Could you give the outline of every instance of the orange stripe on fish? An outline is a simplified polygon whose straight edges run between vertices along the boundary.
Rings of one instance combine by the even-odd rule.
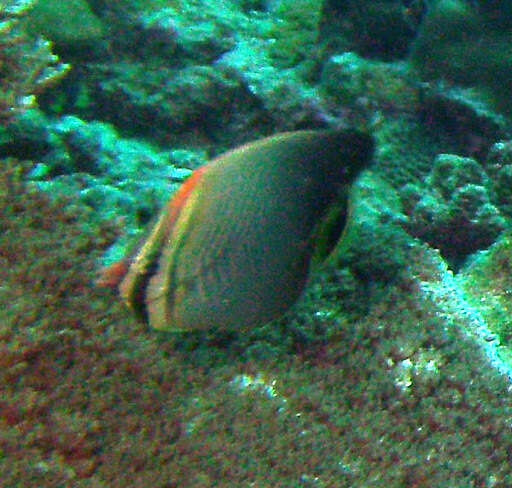
[[[100,271],[100,275],[96,281],[96,285],[101,287],[116,288],[124,278],[128,271],[129,267],[129,263],[127,259],[123,258],[124,259],[119,260],[104,268]]]

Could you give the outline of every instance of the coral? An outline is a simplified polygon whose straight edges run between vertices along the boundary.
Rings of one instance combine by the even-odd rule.
[[[99,306],[98,296],[87,306],[81,297],[90,283],[91,258],[113,241],[115,233],[108,224],[95,228],[85,214],[63,201],[52,202],[48,196],[23,183],[30,165],[13,160],[2,160],[0,207],[3,216],[1,226],[0,253],[2,288],[1,297],[1,324],[2,400],[0,406],[0,420],[4,434],[2,441],[2,453],[10,456],[24,448],[35,454],[32,467],[26,469],[44,479],[46,471],[50,483],[67,477],[66,473],[56,474],[64,458],[74,464],[76,471],[84,475],[92,468],[86,459],[98,448],[98,432],[92,420],[81,417],[79,413],[70,414],[68,409],[59,407],[54,388],[65,378],[65,372],[73,361],[73,343],[83,332],[80,325],[95,315],[94,308]],[[19,475],[19,471],[7,469],[4,481],[9,486],[11,477]],[[66,307],[68,311],[66,318],[60,314]],[[20,434],[25,439],[20,444]],[[44,456],[49,451],[55,455]]]
[[[161,67],[155,70],[149,70],[147,65],[140,63],[105,66],[103,76],[108,78],[99,84],[99,90],[95,95],[101,107],[103,117],[133,134],[150,134],[159,140],[169,142],[173,135],[182,134],[188,131],[192,133],[216,131],[229,120],[239,101],[247,97],[245,90],[236,79],[226,71],[209,66],[193,66],[177,70]]]
[[[420,90],[418,108],[418,114],[428,131],[442,134],[444,138],[450,138],[453,152],[461,155],[475,158],[481,162],[485,161],[490,147],[495,142],[504,138],[509,131],[507,120],[503,117],[488,109],[484,101],[478,98],[475,93],[468,90],[426,85]]]
[[[315,59],[315,55],[318,49],[316,45],[320,15],[321,4],[313,0],[286,0],[276,4],[276,8],[271,12],[276,19],[268,33],[274,40],[268,47],[269,56],[275,66],[282,68],[290,68],[306,60],[311,63]]]
[[[183,150],[164,151],[142,141],[122,138],[111,125],[99,122],[86,122],[73,115],[54,120],[46,117],[38,110],[29,110],[10,125],[7,132],[11,141],[4,151],[12,155],[21,155],[38,161],[26,176],[40,188],[52,195],[75,195],[75,202],[93,211],[98,218],[123,220],[123,240],[129,240],[142,229],[161,207],[178,185],[191,172],[185,165],[197,166],[205,162],[202,153]],[[121,249],[111,249],[114,254]],[[126,243],[119,241],[119,248]]]
[[[326,126],[326,121],[321,119],[317,91],[305,81],[316,77],[315,35],[319,4],[310,0],[278,2],[223,2],[215,5],[205,0],[198,0],[192,3],[178,0],[156,9],[154,2],[142,9],[135,1],[133,11],[125,12],[127,3],[109,3],[102,13],[102,18],[110,19],[112,36],[109,40],[119,55],[114,59],[91,66],[87,78],[90,82],[92,99],[97,101],[95,117],[108,120],[125,130],[157,138],[160,143],[187,142],[204,144],[205,139],[220,144],[221,150],[275,131],[309,127]]]
[[[424,240],[441,251],[441,254],[456,264],[466,256],[471,253],[489,246],[506,226],[506,222],[499,210],[491,201],[489,179],[482,167],[476,160],[448,154],[440,154],[436,158],[428,178],[429,191],[410,183],[401,189],[401,198],[405,213],[408,218],[404,225],[411,234]]]
[[[59,62],[58,57],[51,53],[51,46],[49,42],[40,38],[33,40],[27,37],[21,26],[21,22],[33,2],[29,1],[11,1],[0,4],[0,63],[1,77],[0,86],[1,90],[0,103],[0,122],[6,124],[22,111],[35,105],[35,96],[62,78],[70,67]]]
[[[410,82],[408,73],[401,67],[378,61],[367,60],[350,51],[342,54],[333,56],[324,63],[321,74],[320,83],[321,92],[334,104],[341,105],[360,113],[367,113],[367,118],[374,116],[376,112],[389,114],[415,112],[419,103],[419,92]]]
[[[370,287],[377,286],[394,281],[399,277],[405,268],[408,260],[408,250],[412,243],[411,239],[401,227],[401,209],[398,194],[389,184],[370,170],[359,179],[351,193],[350,198],[351,218],[348,223],[344,238],[334,251],[334,255],[339,262],[349,267],[352,273],[360,282]]]
[[[428,10],[411,50],[411,61],[417,68],[423,78],[430,80],[442,79],[467,86],[475,87],[492,102],[494,106],[505,113],[509,113],[512,86],[510,82],[510,72],[512,64],[510,45],[512,26],[506,12],[510,7],[503,2],[497,10],[495,4],[486,7],[482,1],[482,6],[468,0],[438,0],[430,3]]]
[[[135,27],[137,27],[140,33],[134,48],[139,55],[148,58],[158,55],[165,56],[169,61],[178,65],[189,63],[192,59],[195,64],[208,64],[219,58],[225,52],[231,49],[235,42],[232,34],[226,26],[212,18],[198,19],[193,20],[185,16],[181,16],[173,9],[168,7],[159,10],[142,12],[137,18]]]
[[[98,41],[105,33],[101,22],[98,17],[94,14],[85,0],[34,0],[27,13],[24,23],[24,28],[32,35],[41,35],[50,40],[60,47],[81,43],[90,44]]]
[[[494,202],[502,211],[507,217],[512,217],[512,141],[505,140],[496,143],[491,147],[487,158],[485,162],[485,168],[489,175],[493,192],[493,198]]]
[[[320,25],[320,38],[324,45],[327,52],[336,53],[343,51],[356,51],[360,56],[389,61],[403,57],[407,54],[409,45],[413,39],[417,29],[417,19],[413,19],[411,14],[413,2],[404,2],[400,0],[386,0],[370,1],[352,0],[346,1],[328,0],[323,3],[323,7]],[[404,5],[409,3],[409,9]]]
[[[324,294],[323,305],[331,314],[316,313],[311,302],[309,323],[320,331],[328,325],[329,338],[295,345],[297,350],[289,349],[290,335],[275,325],[264,327],[260,336],[223,337],[215,334],[174,336],[151,333],[136,324],[111,295],[105,297],[92,284],[97,257],[116,235],[113,227],[98,223],[70,200],[54,200],[23,181],[28,167],[11,160],[2,162],[0,204],[2,216],[0,238],[0,429],[0,469],[4,486],[59,486],[120,488],[124,486],[184,487],[237,486],[252,483],[263,488],[279,486],[385,486],[491,486],[505,488],[511,484],[510,455],[512,443],[509,428],[512,408],[506,382],[496,374],[457,323],[446,327],[446,311],[432,298],[422,297],[416,280],[402,277],[376,295],[366,294],[362,300],[360,284],[344,289],[346,301],[364,301],[361,312],[354,311],[350,319],[343,315],[339,294]],[[417,273],[437,279],[430,254],[418,246],[408,257],[408,266]],[[249,350],[263,349],[266,330],[277,339],[264,357],[249,356]],[[461,322],[466,315],[457,313],[452,319]]]
[[[509,316],[512,312],[512,302],[510,296],[510,290],[512,286],[512,239],[510,233],[504,233],[488,251],[477,255],[467,266],[462,269],[457,278],[463,287],[468,298],[473,304],[477,306],[489,325],[489,329],[498,336],[498,343],[502,346],[501,353],[506,357],[511,358],[510,347],[512,343],[512,329]]]

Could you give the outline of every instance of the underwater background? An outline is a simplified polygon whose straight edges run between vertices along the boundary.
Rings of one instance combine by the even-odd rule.
[[[512,487],[512,58],[512,0],[0,0],[0,488],[8,487],[388,487]],[[223,151],[277,132],[342,126],[369,131],[377,141],[373,163],[353,184],[347,233],[323,267],[316,268],[300,301],[284,317],[259,327],[173,333],[156,331],[137,321],[113,291],[96,286],[97,271],[123,255],[189,174]]]

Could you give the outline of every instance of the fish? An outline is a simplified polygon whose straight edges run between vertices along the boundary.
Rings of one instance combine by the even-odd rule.
[[[215,158],[191,174],[164,207],[144,240],[123,258],[103,270],[97,284],[118,289],[120,296],[137,317],[157,330],[180,331],[218,328],[237,329],[262,325],[283,315],[299,298],[307,282],[313,262],[328,256],[342,233],[348,218],[348,190],[361,171],[369,165],[374,151],[373,137],[364,131],[352,129],[327,129],[283,132],[235,148]],[[335,237],[324,237],[331,232]]]

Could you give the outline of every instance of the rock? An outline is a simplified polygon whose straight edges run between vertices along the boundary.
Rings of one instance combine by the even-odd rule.
[[[415,35],[418,19],[409,15],[413,10],[412,6],[408,11],[404,6],[402,1],[394,0],[365,1],[359,0],[325,0],[323,7],[320,25],[320,39],[323,43],[327,52],[332,53],[343,51],[354,51],[363,57],[388,61],[394,59],[405,57],[408,51],[408,47]],[[420,10],[414,16],[418,13],[421,17],[422,6],[418,5],[413,7]]]
[[[413,184],[406,185],[401,192],[402,203],[408,219],[403,226],[413,235],[420,238],[439,250],[443,256],[456,266],[468,255],[480,249],[484,249],[493,243],[501,231],[506,228],[506,220],[491,200],[491,184],[483,169],[476,160],[448,154],[441,154],[436,158],[428,179],[429,189],[423,189]]]
[[[54,42],[57,47],[65,48],[75,44],[94,44],[104,36],[104,28],[100,20],[93,12],[85,0],[37,0],[27,13],[24,22],[24,26],[27,31],[35,35],[41,35]]]

